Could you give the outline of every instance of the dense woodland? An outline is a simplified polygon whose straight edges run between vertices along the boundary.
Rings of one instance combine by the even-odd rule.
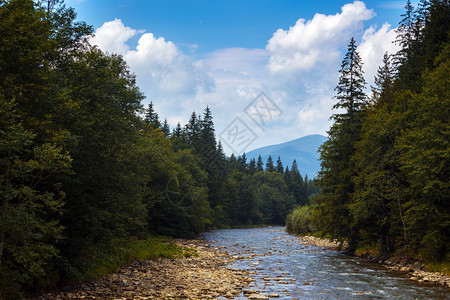
[[[193,113],[188,124],[170,129],[166,121],[161,122],[151,102],[145,109],[142,103],[145,97],[136,85],[135,78],[121,56],[102,52],[89,44],[88,38],[94,29],[83,22],[76,22],[74,10],[63,5],[61,1],[1,0],[0,5],[0,281],[0,298],[21,297],[25,291],[42,290],[66,283],[91,278],[99,264],[114,264],[124,241],[144,239],[150,234],[186,236],[201,232],[209,228],[263,224],[284,224],[286,216],[296,205],[306,205],[319,190],[311,180],[301,176],[295,163],[291,166],[283,166],[280,158],[270,158],[266,163],[260,159],[247,161],[245,155],[225,157],[220,142],[216,143],[212,113],[208,107],[199,114]]]
[[[450,55],[449,34],[450,18],[449,1],[422,1],[415,8],[408,2],[397,31],[397,43],[402,47],[398,53],[386,54],[376,76],[370,97],[365,94],[366,85],[362,68],[363,63],[358,53],[354,38],[350,41],[347,53],[342,62],[339,81],[335,90],[337,103],[334,108],[339,109],[332,117],[334,123],[328,132],[329,138],[321,147],[321,169],[317,181],[323,193],[312,201],[312,205],[296,209],[288,218],[287,227],[291,232],[316,234],[349,241],[350,250],[376,257],[407,256],[437,265],[448,266],[450,257],[450,167]]]

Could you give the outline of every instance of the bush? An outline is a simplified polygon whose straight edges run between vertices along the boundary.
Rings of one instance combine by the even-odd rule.
[[[315,229],[311,222],[312,210],[312,206],[302,206],[300,207],[296,207],[291,214],[288,215],[286,225],[288,232],[296,234],[307,234],[315,232]]]

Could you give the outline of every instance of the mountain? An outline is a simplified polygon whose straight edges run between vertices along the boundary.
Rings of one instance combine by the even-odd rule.
[[[293,160],[296,160],[300,172],[303,177],[307,174],[309,178],[315,177],[320,169],[319,155],[318,150],[319,146],[325,142],[327,138],[322,135],[317,134],[313,135],[310,135],[287,142],[279,144],[262,147],[246,153],[247,163],[253,158],[257,159],[260,154],[265,164],[269,155],[271,155],[275,166],[279,155],[285,168],[287,166],[291,168]]]

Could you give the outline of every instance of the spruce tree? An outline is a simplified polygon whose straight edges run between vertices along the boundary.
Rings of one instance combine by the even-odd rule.
[[[197,151],[201,151],[201,143],[200,130],[201,118],[197,117],[197,115],[194,110],[192,113],[188,123],[185,126],[184,132],[185,131],[188,144],[192,147]]]
[[[255,158],[252,158],[249,163],[248,166],[248,171],[250,175],[252,175],[256,173],[256,162]]]
[[[160,128],[161,126],[160,120],[158,115],[154,109],[154,105],[153,102],[150,102],[147,109],[146,108],[144,120],[146,123],[151,125],[153,129]]]
[[[276,163],[276,172],[281,173],[279,174],[283,174],[284,170],[284,167],[282,162],[280,156],[279,156]]]
[[[385,105],[392,106],[394,101],[393,97],[393,92],[394,72],[391,61],[391,56],[386,52],[383,57],[383,64],[378,68],[377,73],[374,79],[375,86],[371,86],[372,94],[372,100],[373,104],[377,107],[381,107]]]
[[[395,42],[401,46],[401,50],[397,53],[396,58],[396,64],[400,65],[404,63],[405,59],[407,59],[407,52],[413,40],[414,36],[415,24],[414,26],[415,20],[415,15],[414,8],[412,5],[410,0],[408,0],[405,6],[405,13],[400,16],[404,18],[399,22],[398,28],[396,29],[397,37]]]
[[[161,130],[163,133],[165,137],[170,137],[170,129],[167,119],[164,119],[164,121],[162,125]]]
[[[269,172],[274,172],[275,170],[272,157],[271,156],[270,154],[269,156],[266,163],[266,168],[265,170]]]
[[[264,165],[261,155],[259,155],[257,160],[256,167],[256,171],[259,172],[265,171],[264,170]]]
[[[238,167],[239,171],[246,173],[247,171],[247,160],[245,152],[237,159]]]
[[[336,238],[347,239],[352,250],[356,240],[349,208],[352,201],[351,196],[354,191],[353,178],[355,174],[355,169],[352,160],[355,150],[355,144],[360,139],[361,125],[363,114],[363,110],[366,104],[366,95],[364,94],[365,82],[362,69],[362,62],[358,52],[355,40],[352,38],[348,46],[348,50],[341,65],[339,81],[335,90],[338,103],[334,105],[333,109],[343,109],[343,113],[333,114],[334,123],[328,132],[329,138],[320,148],[321,164],[318,180],[323,190],[323,194],[319,201],[319,212],[316,219],[323,231],[330,234]]]

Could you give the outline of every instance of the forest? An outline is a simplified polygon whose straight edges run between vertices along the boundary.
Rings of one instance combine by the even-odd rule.
[[[208,106],[200,113],[193,112],[188,123],[171,129],[166,120],[161,121],[151,102],[146,108],[143,104],[145,97],[136,84],[136,79],[120,55],[105,53],[88,43],[94,29],[84,22],[76,21],[76,12],[59,1],[1,0],[0,5],[0,284],[0,298],[20,298],[30,292],[44,290],[68,283],[95,278],[100,265],[116,265],[128,255],[124,245],[133,244],[160,236],[186,237],[213,228],[270,224],[284,225],[287,214],[296,206],[307,205],[320,190],[313,181],[300,175],[296,161],[290,166],[283,166],[280,158],[270,158],[265,162],[260,159],[247,161],[245,155],[225,157],[220,141],[216,142],[212,112]]]
[[[321,167],[316,183],[323,193],[313,199],[310,206],[299,207],[288,217],[287,226],[289,231],[297,233],[309,233],[348,242],[350,252],[375,258],[408,257],[433,266],[439,271],[450,272],[450,216],[449,212],[450,178],[449,160],[450,156],[450,89],[449,32],[450,18],[449,1],[421,1],[414,8],[408,0],[397,31],[397,43],[402,47],[398,53],[386,53],[378,70],[370,97],[365,93],[366,83],[362,69],[363,65],[354,38],[350,41],[346,55],[342,61],[339,80],[335,90],[335,109],[340,109],[331,117],[334,122],[328,132],[328,140],[320,147]]]

